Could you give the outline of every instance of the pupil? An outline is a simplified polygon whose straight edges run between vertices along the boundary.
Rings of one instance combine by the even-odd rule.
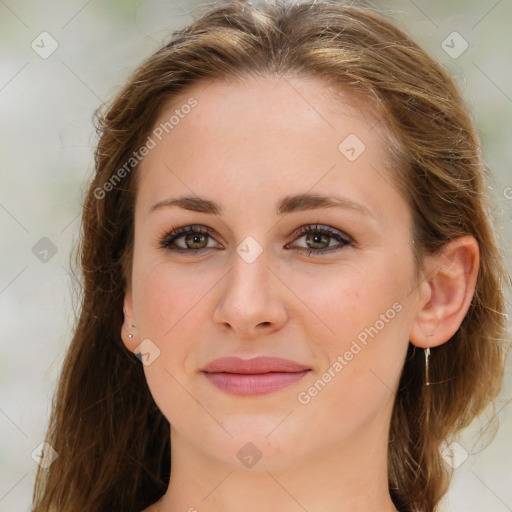
[[[201,244],[202,238],[204,242],[205,235],[203,234],[193,234],[188,236],[188,241],[191,241],[192,244]]]

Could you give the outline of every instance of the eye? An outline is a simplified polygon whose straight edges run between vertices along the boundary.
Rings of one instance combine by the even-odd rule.
[[[211,238],[211,233],[209,229],[202,226],[191,225],[179,228],[172,231],[165,235],[160,241],[159,246],[172,251],[182,253],[197,253],[205,249],[213,248],[208,243],[208,238]],[[180,240],[180,244],[176,242]]]
[[[294,248],[300,253],[304,253],[318,255],[339,250],[347,246],[352,245],[353,241],[350,237],[339,231],[327,226],[320,226],[317,224],[303,226],[292,233],[299,239],[304,238],[305,242],[310,248],[298,248],[288,244],[286,248],[290,247]],[[179,253],[199,254],[204,250],[215,248],[215,245],[210,245],[209,243],[213,237],[210,229],[203,226],[195,225],[191,225],[175,229],[164,235],[159,242],[159,247],[168,250]],[[337,244],[331,244],[332,240],[338,242]]]
[[[299,248],[299,253],[307,253],[308,256],[312,254],[319,255],[340,250],[344,247],[352,245],[353,241],[348,235],[327,226],[320,226],[317,224],[303,226],[294,232],[295,236],[299,237],[299,241],[302,237],[309,248]],[[333,240],[338,242],[338,244],[330,244]]]

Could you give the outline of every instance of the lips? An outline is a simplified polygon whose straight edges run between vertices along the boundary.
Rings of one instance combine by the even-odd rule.
[[[236,357],[227,357],[215,360],[207,364],[202,371],[211,384],[223,391],[230,394],[242,396],[253,396],[276,392],[301,380],[311,369],[306,366],[290,360],[274,357],[262,356],[250,359],[243,359]]]

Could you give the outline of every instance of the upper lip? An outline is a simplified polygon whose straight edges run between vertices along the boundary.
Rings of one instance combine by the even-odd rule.
[[[216,359],[212,361],[202,368],[202,372],[213,373],[218,373],[222,372],[226,373],[247,374],[259,374],[273,372],[283,372],[292,373],[301,372],[306,370],[310,370],[310,368],[294,361],[277,357],[260,356],[249,359],[242,359],[238,357],[227,357]]]

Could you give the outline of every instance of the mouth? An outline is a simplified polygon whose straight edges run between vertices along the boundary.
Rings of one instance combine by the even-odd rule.
[[[219,389],[229,394],[241,396],[253,396],[271,393],[295,384],[311,371],[312,369],[293,361],[275,357],[260,356],[252,359],[243,359],[236,357],[229,357],[213,360],[201,370],[209,382]]]

